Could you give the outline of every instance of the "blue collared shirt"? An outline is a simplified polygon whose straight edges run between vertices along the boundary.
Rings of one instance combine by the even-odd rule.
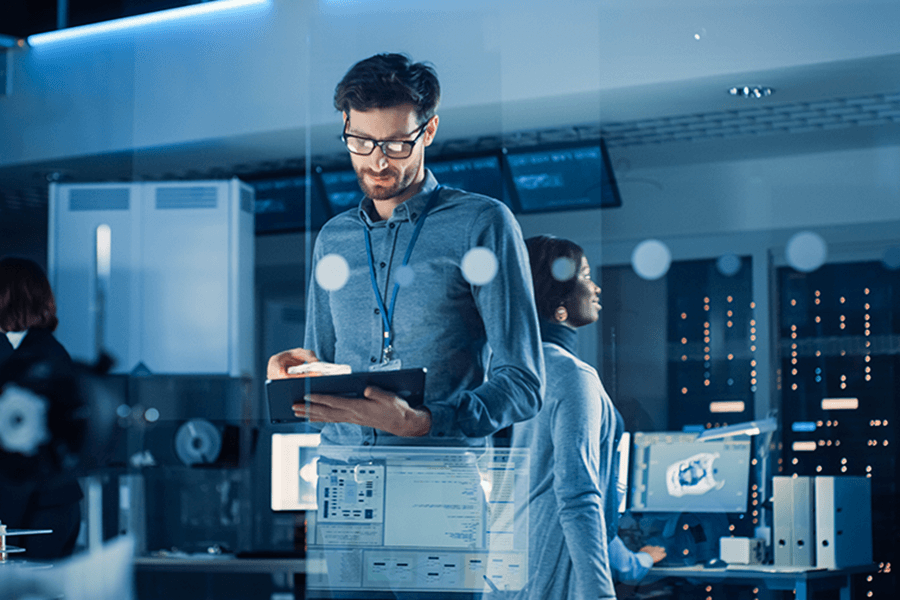
[[[543,359],[528,257],[520,229],[509,209],[497,200],[451,188],[442,188],[427,215],[409,261],[413,281],[399,288],[392,320],[392,347],[403,368],[427,367],[425,406],[432,412],[432,431],[422,438],[404,438],[371,428],[348,424],[326,424],[322,429],[323,444],[360,445],[483,445],[485,437],[515,422],[532,418],[540,408],[540,390],[543,380]],[[438,183],[429,170],[421,192],[395,208],[389,220],[378,220],[372,200],[364,198],[358,207],[333,217],[322,229],[315,243],[312,273],[325,255],[339,254],[350,268],[346,284],[334,291],[326,290],[313,279],[308,296],[305,344],[320,360],[350,365],[354,372],[364,371],[380,361],[385,328],[372,286],[363,229],[370,231],[377,285],[387,305],[414,227]],[[489,249],[497,259],[496,276],[485,285],[473,285],[464,278],[461,266],[464,255],[475,246]]]
[[[647,574],[653,566],[653,558],[645,552],[633,552],[627,548],[621,539],[617,535],[608,546],[611,567],[614,578],[618,581],[631,585],[637,585]]]

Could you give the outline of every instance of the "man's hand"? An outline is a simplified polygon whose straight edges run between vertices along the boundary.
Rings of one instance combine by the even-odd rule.
[[[649,545],[641,548],[639,551],[650,555],[653,560],[654,565],[659,562],[665,558],[667,553],[664,547],[656,546],[649,546]]]
[[[270,357],[267,367],[267,379],[271,380],[305,376],[300,374],[296,375],[288,373],[287,368],[317,361],[319,360],[313,351],[302,348],[296,348],[278,353]]]
[[[363,398],[353,398],[320,394],[310,394],[308,403],[297,403],[292,406],[295,416],[315,422],[348,423],[375,428],[398,436],[409,437],[417,437],[427,435],[431,428],[431,413],[425,408],[412,408],[405,400],[394,394],[370,385],[365,389]],[[270,374],[272,362],[270,358]]]

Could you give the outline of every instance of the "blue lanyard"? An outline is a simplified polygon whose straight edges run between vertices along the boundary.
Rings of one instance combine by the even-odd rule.
[[[397,296],[400,285],[395,281],[391,297],[390,306],[386,308],[383,298],[378,288],[374,262],[370,232],[368,227],[364,227],[365,240],[372,287],[382,317],[384,328],[384,337],[382,349],[382,362],[388,362],[392,351],[392,320]],[[437,198],[442,186],[438,185],[431,195],[425,207],[416,224],[402,262],[402,266],[407,266],[414,247],[427,215]]]

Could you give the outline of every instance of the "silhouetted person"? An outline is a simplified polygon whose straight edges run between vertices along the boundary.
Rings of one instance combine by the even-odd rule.
[[[51,453],[39,453],[39,447],[46,444],[49,429],[46,423],[52,410],[48,400],[17,384],[25,379],[47,378],[56,373],[71,370],[72,362],[68,352],[52,335],[58,323],[55,300],[48,279],[39,265],[30,259],[6,257],[0,259],[0,412],[7,420],[0,423],[0,520],[11,529],[53,529],[53,534],[14,537],[8,543],[26,548],[25,559],[52,559],[67,556],[73,552],[81,521],[80,502],[83,495],[76,479],[66,472],[65,465],[54,460]]]

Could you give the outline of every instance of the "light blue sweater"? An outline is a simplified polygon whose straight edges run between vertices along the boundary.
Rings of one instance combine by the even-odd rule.
[[[543,406],[536,418],[513,426],[512,446],[531,448],[530,489],[528,510],[529,538],[529,579],[526,589],[517,597],[523,600],[552,600],[615,599],[615,594],[609,560],[605,512],[608,503],[616,503],[616,497],[609,497],[609,481],[615,458],[615,409],[600,380],[596,370],[557,344],[543,342],[546,383]]]

